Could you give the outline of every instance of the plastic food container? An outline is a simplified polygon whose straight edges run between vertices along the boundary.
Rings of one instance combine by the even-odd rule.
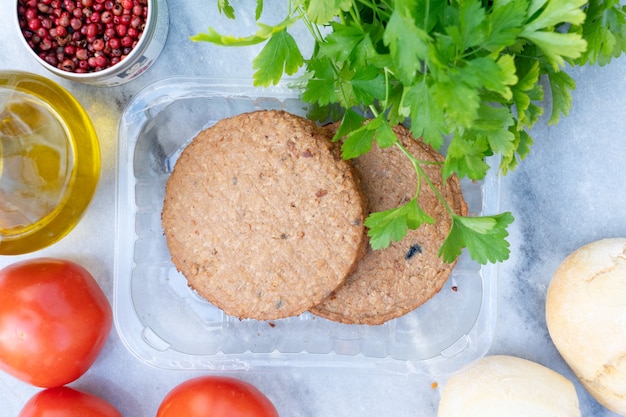
[[[59,85],[43,77],[29,73],[0,71],[0,255],[11,255],[32,252],[56,242],[72,230],[89,204],[97,185],[100,172],[100,150],[96,132],[87,114],[78,101]]]
[[[161,213],[167,180],[181,151],[196,134],[222,118],[259,109],[280,109],[306,116],[306,107],[298,98],[298,92],[284,85],[266,89],[255,88],[248,83],[207,79],[172,78],[155,83],[137,94],[127,105],[119,124],[119,138],[116,270],[114,311],[116,325],[123,341],[131,352],[147,364],[169,369],[258,370],[281,367],[347,368],[373,372],[421,376],[445,375],[484,355],[491,344],[495,324],[497,265],[480,266],[463,254],[444,288],[423,306],[402,317],[377,326],[339,324],[307,313],[299,316],[272,321],[241,320],[227,315],[203,299],[187,286],[186,280],[171,263],[161,224]],[[499,178],[490,176],[481,182],[464,181],[462,186],[470,211],[476,214],[497,212],[499,202]]]
[[[166,0],[146,0],[148,9],[145,25],[138,43],[126,57],[118,63],[100,71],[95,72],[79,73],[64,70],[51,65],[39,57],[37,53],[30,47],[21,30],[17,10],[17,1],[15,10],[16,24],[23,44],[37,61],[45,68],[55,75],[69,80],[97,86],[113,86],[127,83],[142,74],[150,67],[160,54],[165,44],[169,29],[169,12]]]

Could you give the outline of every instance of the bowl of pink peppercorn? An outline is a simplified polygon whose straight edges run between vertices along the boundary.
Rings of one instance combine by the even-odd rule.
[[[169,22],[167,5],[164,0],[17,0],[17,21],[24,43],[37,61],[55,75],[71,80],[96,85],[109,86],[122,84],[135,78],[147,70],[161,52],[167,37]]]

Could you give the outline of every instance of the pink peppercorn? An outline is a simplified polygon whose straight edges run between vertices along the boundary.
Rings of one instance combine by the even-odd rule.
[[[59,37],[64,37],[67,35],[67,31],[66,27],[62,26],[58,25],[60,26],[56,26],[55,30],[56,32],[56,36]]]
[[[121,42],[119,38],[117,38],[113,37],[115,38],[111,38],[108,40],[108,44],[111,49],[119,49],[121,45]]]
[[[39,19],[35,18],[28,21],[28,28],[33,31],[37,31],[41,26],[41,23]]]

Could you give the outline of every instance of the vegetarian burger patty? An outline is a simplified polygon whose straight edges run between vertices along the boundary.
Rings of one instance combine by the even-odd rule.
[[[167,243],[174,264],[198,293],[228,314],[242,318],[269,320],[300,314],[324,299],[342,282],[363,254],[364,240],[364,200],[350,164],[342,160],[336,145],[330,142],[325,131],[307,119],[280,111],[257,111],[224,119],[202,132],[183,150],[167,183],[162,219]]]
[[[423,182],[418,200],[423,210],[435,220],[435,224],[424,224],[416,230],[410,230],[401,242],[393,242],[387,249],[373,250],[368,246],[367,252],[354,271],[339,288],[320,304],[311,309],[314,314],[339,322],[353,324],[380,324],[414,310],[440,291],[454,266],[438,258],[438,251],[451,227],[451,218],[428,185]],[[358,173],[369,210],[375,212],[388,210],[407,203],[414,197],[417,184],[416,173],[408,158],[395,146],[383,149],[375,145],[368,153],[353,160],[353,165]],[[467,215],[467,207],[461,193],[460,183],[456,175],[443,182],[440,165],[421,165],[423,169],[452,209],[459,214]],[[443,156],[420,140],[415,140],[408,129],[399,126],[393,129],[403,145],[418,160],[443,162]],[[330,135],[334,135],[338,126],[334,124],[327,127]]]

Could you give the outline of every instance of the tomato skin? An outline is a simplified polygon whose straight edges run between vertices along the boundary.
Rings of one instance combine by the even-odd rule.
[[[0,369],[31,385],[45,388],[61,386],[80,378],[94,362],[105,343],[112,326],[112,312],[108,300],[98,284],[87,270],[78,264],[65,260],[49,258],[39,258],[15,263],[0,270]]]
[[[172,389],[163,400],[157,412],[157,417],[279,417],[278,413],[271,401],[259,390],[253,385],[235,378],[218,376],[202,376],[185,381]]]
[[[109,403],[100,397],[67,387],[56,387],[43,390],[33,396],[24,406],[18,417],[83,417],[87,416],[92,417],[122,417],[121,413]]]

